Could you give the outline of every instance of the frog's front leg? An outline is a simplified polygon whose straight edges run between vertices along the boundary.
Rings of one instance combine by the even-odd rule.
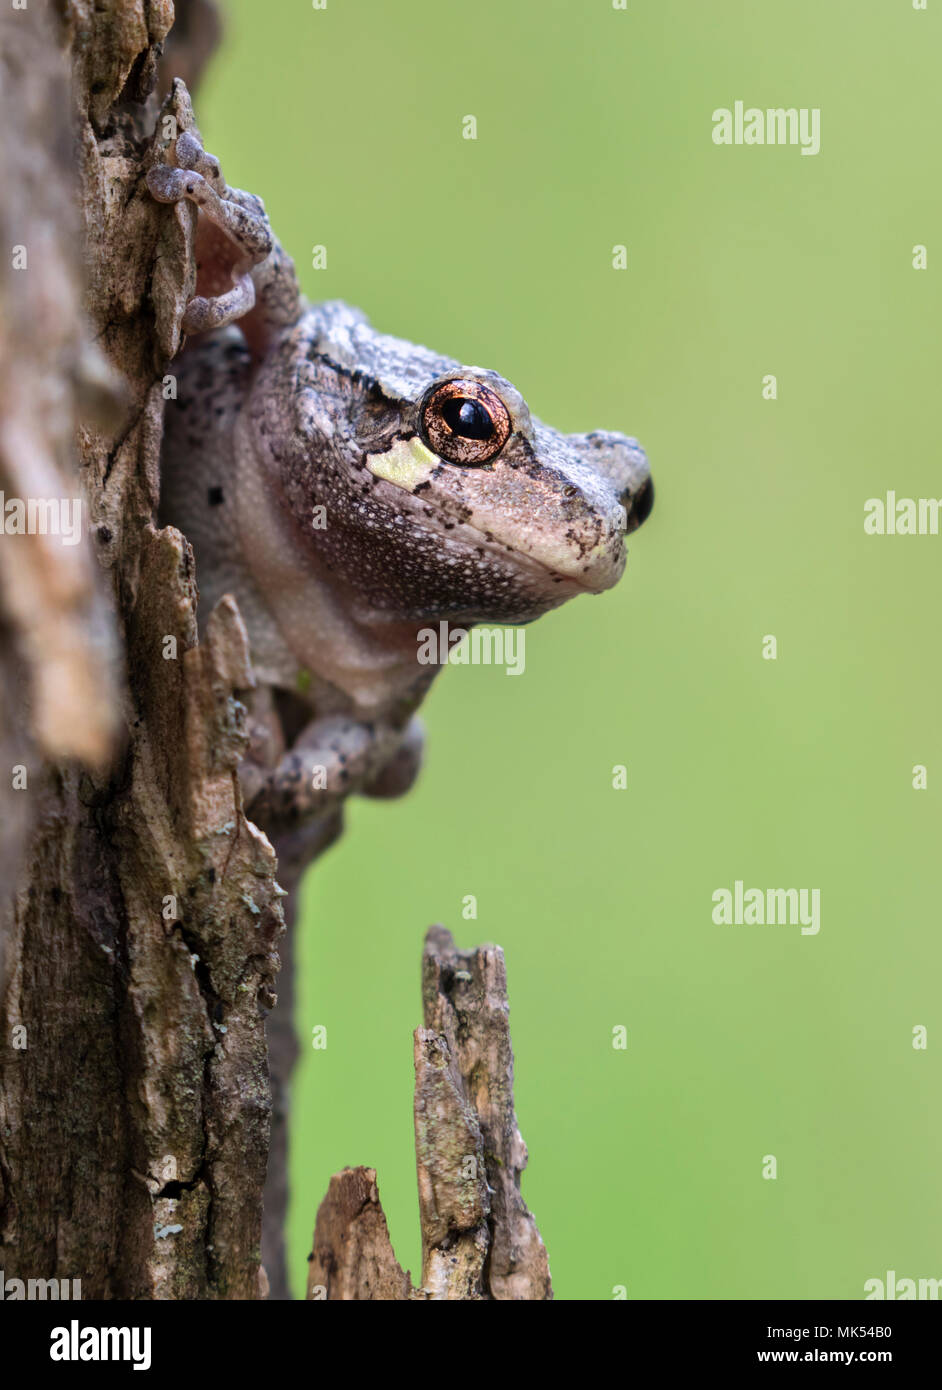
[[[246,815],[267,832],[279,837],[309,822],[323,823],[337,813],[348,796],[357,793],[386,798],[402,794],[414,782],[421,760],[422,732],[415,719],[404,730],[383,720],[365,721],[341,714],[312,720],[273,766],[265,767],[272,750],[243,762],[240,772]]]
[[[273,331],[296,321],[301,311],[301,297],[293,264],[273,236],[261,198],[226,185],[218,160],[206,152],[193,131],[182,131],[168,149],[169,162],[154,166],[146,176],[148,189],[158,201],[171,204],[187,199],[200,209],[196,240],[197,294],[188,304],[181,325],[187,335],[208,332],[238,320],[253,349],[261,355]]]

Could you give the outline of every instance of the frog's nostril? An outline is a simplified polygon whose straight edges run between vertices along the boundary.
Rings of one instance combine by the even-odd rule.
[[[654,499],[654,490],[652,478],[648,476],[637,493],[632,498],[628,508],[629,529],[633,529],[643,524],[652,511]]]

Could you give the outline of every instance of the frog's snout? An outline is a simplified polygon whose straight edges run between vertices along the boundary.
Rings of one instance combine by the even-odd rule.
[[[624,509],[626,519],[623,534],[629,534],[641,526],[651,513],[654,500],[654,489],[647,455],[636,439],[620,433],[605,431],[594,431],[588,434],[568,436],[569,442],[576,449],[578,457],[592,469],[610,488],[615,503]]]

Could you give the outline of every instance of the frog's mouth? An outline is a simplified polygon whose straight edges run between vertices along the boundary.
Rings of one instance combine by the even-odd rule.
[[[489,553],[494,564],[523,566],[541,589],[554,590],[554,603],[577,592],[602,592],[616,583],[625,569],[624,537],[650,514],[654,491],[647,474],[633,480],[633,489],[621,487],[580,460],[572,464],[572,474],[540,465],[528,449],[525,458],[504,462],[489,470],[459,469],[435,456],[416,436],[400,437],[388,451],[367,456],[366,463],[376,479],[397,489],[396,508],[409,510],[417,527],[440,535],[446,552],[450,545]],[[432,526],[429,508],[433,507],[436,521]]]

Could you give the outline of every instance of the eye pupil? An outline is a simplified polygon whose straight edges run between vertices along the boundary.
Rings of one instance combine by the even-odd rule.
[[[445,403],[442,410],[443,419],[454,433],[466,438],[481,440],[489,439],[494,433],[493,421],[485,408],[478,402],[465,398],[455,397]]]

